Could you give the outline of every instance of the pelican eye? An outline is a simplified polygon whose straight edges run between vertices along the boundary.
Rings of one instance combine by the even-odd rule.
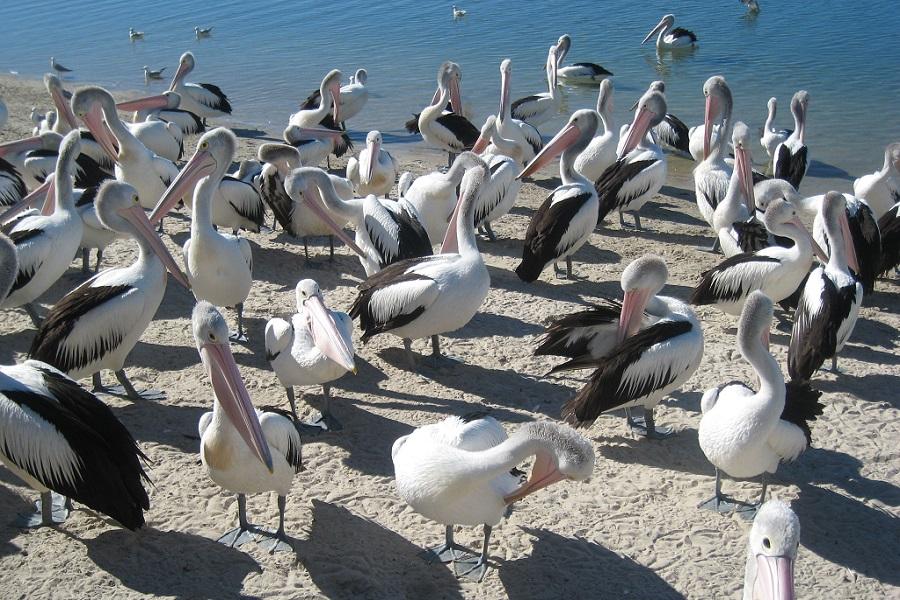
[[[133,201],[136,205],[139,201],[139,199],[138,195],[134,194],[132,198]]]
[[[210,332],[209,334],[209,338],[211,342],[216,342],[216,337],[214,333]]]
[[[209,146],[208,142],[204,141],[203,143],[202,141],[199,147],[200,147],[200,149],[204,150],[208,148]]]
[[[770,538],[764,538],[763,541],[763,545],[766,549],[770,549],[771,547],[771,543],[769,539]]]

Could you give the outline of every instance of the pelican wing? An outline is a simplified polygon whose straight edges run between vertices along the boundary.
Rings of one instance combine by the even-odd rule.
[[[225,176],[219,186],[218,192],[225,201],[232,206],[236,213],[254,225],[248,229],[258,233],[264,221],[265,211],[260,195],[252,184],[230,176]]]
[[[878,269],[879,274],[884,274],[900,265],[900,203],[897,203],[879,219],[878,224],[882,241],[882,260]]]
[[[785,406],[781,415],[782,422],[791,423],[803,432],[805,445],[810,445],[812,441],[810,423],[823,414],[824,406],[820,403],[821,392],[811,387],[808,382],[787,381],[786,386]]]
[[[191,87],[191,96],[198,102],[210,108],[229,114],[233,111],[225,93],[218,86],[208,83],[198,83]]]
[[[74,185],[79,188],[87,188],[99,186],[103,181],[114,178],[114,173],[106,168],[87,154],[81,153],[76,159],[76,164]]]
[[[197,115],[189,111],[181,109],[167,109],[159,111],[158,118],[163,121],[176,124],[181,130],[183,135],[194,135],[203,133],[206,129],[201,118]]]
[[[284,180],[275,167],[271,165],[265,166],[259,180],[261,198],[272,210],[276,220],[284,230],[294,235],[293,223],[294,201],[287,193],[284,188]]]
[[[10,290],[10,294],[28,284],[50,255],[52,248],[52,241],[47,236],[45,230],[38,228],[30,228],[33,218],[26,218],[19,221],[9,234],[10,239],[16,247],[16,253],[18,260],[18,269],[15,280]]]
[[[436,125],[433,129],[439,139],[448,146],[452,147],[458,152],[469,150],[473,147],[480,135],[480,130],[473,125],[469,120],[462,116],[455,113],[444,113],[436,119]]]
[[[689,130],[685,123],[676,116],[668,112],[661,123],[654,128],[661,142],[670,147],[687,154],[690,154],[689,141],[690,141]]]
[[[863,286],[863,291],[867,294],[874,292],[874,283],[879,273],[879,269],[882,262],[882,235],[872,209],[863,202],[847,202],[848,223],[857,257],[866,257],[860,261],[860,271],[858,277]]]
[[[542,111],[540,107],[540,101],[546,97],[544,94],[537,94],[519,98],[511,103],[511,116],[516,119],[526,121]]]
[[[15,203],[27,194],[27,189],[17,169],[7,161],[0,157],[0,206],[8,206]]]
[[[592,194],[585,192],[565,195],[566,190],[561,191],[557,190],[553,192],[535,212],[526,231],[525,242],[525,250],[541,258],[541,265],[546,264],[570,248],[577,241],[566,235],[573,219],[591,199]],[[577,188],[572,188],[577,192]]]
[[[627,156],[619,159],[604,171],[595,183],[595,187],[600,203],[598,218],[598,224],[613,210],[625,207],[633,200],[646,193],[650,187],[651,181],[641,181],[637,178],[643,171],[656,163],[657,159],[629,161]]]
[[[591,309],[570,314],[552,322],[539,342],[538,348],[534,351],[534,355],[552,355],[573,358],[588,356],[599,358],[606,355],[613,345],[621,311],[621,303],[617,300],[602,298],[602,304],[595,304]],[[560,369],[556,367],[550,373]]]
[[[293,339],[293,326],[292,322],[279,318],[273,318],[266,323],[265,330],[265,349],[266,359],[269,363],[274,360],[284,351],[288,349]]]
[[[808,150],[806,146],[800,147],[797,151],[792,153],[786,142],[777,147],[773,164],[774,177],[788,181],[796,188],[798,188],[808,168]]]
[[[702,273],[700,282],[693,291],[689,303],[696,305],[715,304],[719,302],[730,302],[739,300],[760,287],[764,279],[780,267],[780,261],[776,258],[759,254],[743,253],[727,258],[714,268]]]
[[[294,469],[295,474],[303,470],[302,463],[301,438],[298,431],[289,415],[274,412],[269,411],[265,412],[257,411],[261,427],[272,454],[281,454]]]
[[[543,148],[544,143],[540,133],[536,127],[522,120],[514,119],[513,121],[520,129],[526,141],[532,148],[536,156]]]

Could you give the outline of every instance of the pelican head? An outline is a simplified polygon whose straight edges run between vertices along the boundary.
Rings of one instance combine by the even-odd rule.
[[[561,65],[565,59],[571,47],[571,37],[567,34],[563,34],[558,40],[556,45],[557,51],[557,66]]]
[[[892,167],[894,171],[900,171],[900,142],[896,142],[888,145],[885,150],[885,160],[883,170],[887,173]]]
[[[635,114],[619,156],[624,157],[634,149],[644,138],[649,130],[659,124],[665,117],[667,106],[665,95],[661,92],[649,88],[638,102]]]
[[[480,131],[480,135],[472,149],[472,153],[479,154],[483,152],[491,142],[492,137],[496,131],[497,127],[496,125],[497,119],[495,115],[489,115],[486,119]]]
[[[216,307],[205,301],[199,301],[194,309],[192,316],[192,327],[195,340],[203,365],[211,382],[216,401],[224,411],[227,417],[247,445],[266,468],[272,473],[273,464],[268,443],[265,439],[258,417],[230,349],[229,332],[226,322]]]
[[[752,157],[750,149],[751,145],[751,140],[749,127],[742,122],[738,121],[734,125],[732,133],[732,140],[735,156],[735,161],[734,168],[738,175],[739,180],[748,211],[752,214],[755,209],[756,205],[754,197],[754,186],[752,174]]]
[[[829,191],[824,196],[821,209],[824,222],[831,246],[840,245],[848,265],[855,273],[859,273],[860,269],[858,259],[849,225],[846,208],[847,204],[844,194],[834,191]],[[832,247],[832,256],[836,250]]]
[[[657,25],[648,33],[641,43],[642,46],[653,37],[659,33],[668,31],[674,24],[675,18],[673,14],[666,14],[661,19]]]
[[[621,276],[621,286],[624,292],[624,296],[618,328],[618,338],[619,342],[637,332],[643,319],[645,308],[649,300],[657,295],[663,288],[668,278],[668,271],[664,260],[659,256],[647,254],[635,260],[626,267]]]
[[[174,90],[176,86],[180,84],[183,80],[195,67],[195,58],[191,52],[186,52],[181,55],[178,68],[173,76],[169,89]],[[198,29],[195,26],[195,33]]]
[[[279,172],[285,175],[291,170],[301,166],[301,159],[299,151],[293,146],[288,144],[272,143],[267,143],[259,146],[257,153],[257,157],[259,161],[275,165]]]
[[[460,88],[461,76],[461,70],[458,64],[451,61],[445,61],[439,68],[437,77],[439,89],[442,90],[446,89],[449,90],[451,110],[458,114],[462,114],[462,105]]]
[[[109,129],[108,120],[117,117],[115,102],[111,94],[103,88],[96,86],[88,86],[75,91],[71,99],[71,109],[75,116],[83,121],[97,142],[114,162],[118,159],[119,144],[115,137]]]
[[[367,70],[363,68],[359,68],[356,72],[354,76],[355,82],[362,85],[366,85],[368,76],[367,74]]]
[[[342,74],[340,70],[333,69],[326,75],[321,84],[320,89],[323,99],[326,93],[329,94],[332,104],[332,116],[335,123],[340,123],[340,93]]]
[[[791,103],[791,111],[797,122],[798,136],[799,142],[803,145],[807,118],[809,99],[809,93],[804,90],[800,90],[793,95]]]
[[[341,333],[332,315],[325,306],[323,297],[317,282],[311,279],[303,279],[296,285],[296,295],[298,311],[306,316],[307,325],[312,335],[314,344],[322,353],[333,361],[347,370],[356,373],[353,349]]]
[[[794,205],[786,200],[776,199],[768,205],[764,216],[763,222],[767,229],[774,234],[794,238],[799,237],[807,239],[812,248],[814,253],[823,263],[827,263],[828,257],[811,235],[801,220]]]
[[[18,270],[18,261],[15,246],[6,235],[0,232],[0,298],[6,298],[16,279]]]
[[[761,220],[770,203],[776,199],[780,199],[795,203],[800,200],[800,195],[796,190],[789,182],[779,179],[769,179],[757,183],[754,187],[754,194],[757,217]]]
[[[774,309],[774,304],[770,297],[757,289],[749,295],[742,310],[738,324],[737,339],[738,347],[741,354],[745,359],[754,353],[755,344],[761,343],[764,349],[768,349],[770,327]]]
[[[607,116],[606,118],[613,114],[614,107],[613,98],[613,92],[614,88],[611,80],[607,78],[603,80],[600,84],[596,109],[599,114]]]
[[[748,541],[748,554],[745,571],[744,600],[794,600],[794,564],[799,549],[800,533],[800,522],[793,510],[785,503],[778,500],[769,500],[758,511],[750,531]]]
[[[705,160],[709,155],[713,124],[730,118],[733,102],[731,91],[723,76],[712,76],[704,83],[703,90],[705,98],[704,134],[704,147],[703,154]]]
[[[73,128],[77,127],[77,123],[71,107],[65,95],[65,91],[59,78],[56,74],[46,73],[43,79],[45,87],[51,96],[53,103],[57,110],[57,114],[62,116],[66,121],[69,127]]]
[[[500,62],[501,84],[501,93],[499,110],[497,114],[501,120],[507,118],[507,112],[506,107],[509,106],[510,98],[511,61],[509,58],[505,58]]]
[[[383,142],[381,133],[376,130],[368,132],[366,139],[366,151],[369,155],[369,161],[367,171],[365,174],[366,181],[371,182],[380,154]]]
[[[573,152],[580,152],[584,149],[595,134],[600,123],[599,115],[596,111],[588,109],[581,109],[572,114],[568,122],[527,166],[516,178],[521,179],[537,171],[556,157],[571,148]]]

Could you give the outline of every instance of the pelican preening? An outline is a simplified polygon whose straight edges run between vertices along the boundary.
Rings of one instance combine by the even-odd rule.
[[[665,50],[675,50],[695,47],[697,43],[697,37],[692,31],[679,27],[673,29],[675,18],[673,14],[668,14],[663,16],[659,23],[648,33],[641,43],[643,45],[655,35],[657,36],[656,43],[656,47],[658,51]]]
[[[169,90],[179,93],[181,100],[181,108],[197,115],[205,121],[208,118],[216,118],[230,115],[232,111],[231,105],[225,93],[216,85],[209,83],[195,83],[185,82],[185,78],[195,67],[195,60],[192,52],[186,52],[180,57],[179,66],[170,84]]]
[[[318,166],[333,153],[337,156],[341,156],[347,151],[352,149],[352,145],[345,133],[340,129],[341,117],[341,84],[342,73],[335,69],[328,72],[321,82],[317,97],[319,102],[315,103],[312,95],[301,107],[299,111],[291,115],[287,126],[283,133],[283,139],[288,143],[298,148],[303,164],[307,166]],[[311,128],[323,128],[333,134],[328,136],[324,130],[316,135],[309,135]]]
[[[629,426],[638,433],[653,438],[664,438],[671,434],[668,429],[655,426],[653,410],[660,400],[683,385],[697,369],[703,356],[704,343],[700,323],[690,306],[675,298],[659,295],[668,278],[666,263],[659,257],[647,255],[630,263],[622,273],[621,286],[625,294],[623,302],[609,301],[592,309],[566,316],[551,323],[535,354],[564,356],[571,359],[551,369],[550,373],[578,369],[595,369],[588,384],[562,408],[562,418],[575,427],[589,426],[604,412],[625,407]],[[643,406],[644,419],[632,418],[629,408]]]
[[[202,415],[199,424],[201,442],[200,459],[214,483],[237,494],[239,527],[219,537],[218,542],[234,547],[249,541],[252,534],[262,534],[265,538],[261,545],[272,553],[292,549],[284,528],[286,501],[294,475],[302,470],[301,441],[299,433],[290,419],[277,413],[258,411],[254,408],[230,349],[228,327],[219,311],[208,302],[200,301],[195,306],[192,316],[193,336],[213,392],[213,410]],[[273,532],[249,524],[246,514],[246,495],[274,491],[278,495],[279,527]]]
[[[511,103],[511,114],[513,118],[522,120],[534,126],[539,125],[553,118],[559,111],[561,97],[559,96],[557,77],[558,49],[556,45],[552,45],[549,49],[545,67],[548,87],[548,91],[520,98]]]
[[[368,78],[367,69],[361,68],[350,76],[348,84],[340,86],[338,103],[340,107],[341,122],[329,122],[329,125],[339,125],[341,129],[346,129],[345,123],[360,113],[368,99],[368,89],[366,85]],[[305,110],[314,109],[320,105],[322,96],[321,89],[317,89],[302,103],[300,109]]]
[[[757,251],[769,245],[768,236],[747,241],[744,227],[755,215],[757,204],[755,200],[752,172],[752,157],[750,153],[750,129],[743,123],[739,121],[733,126],[732,141],[735,157],[735,161],[726,194],[715,208],[712,218],[713,231],[725,256],[730,257],[746,251]]]
[[[353,182],[356,192],[363,196],[371,194],[386,197],[392,188],[399,168],[396,159],[387,151],[382,148],[383,140],[380,131],[370,131],[366,138],[366,149],[360,153],[358,158],[352,158],[347,162],[346,173],[347,179]]]
[[[479,130],[467,119],[462,114],[462,103],[459,85],[461,76],[459,66],[455,63],[447,61],[440,66],[437,76],[438,89],[430,105],[422,110],[418,118],[418,128],[423,138],[428,145],[448,152],[448,167],[452,162],[454,156],[473,147],[479,136]],[[449,102],[452,112],[446,114],[443,109]]]
[[[432,246],[441,244],[447,231],[447,227],[458,199],[456,191],[466,172],[472,165],[481,159],[474,155],[470,156],[464,153],[468,158],[460,162],[456,160],[446,172],[436,171],[415,177],[406,189],[400,186],[401,196],[415,208],[420,219],[420,224],[425,228]]]
[[[772,159],[774,177],[788,181],[797,189],[809,168],[808,148],[805,144],[805,132],[809,99],[809,93],[802,90],[795,93],[791,102],[791,111],[794,118],[795,127],[789,136],[774,149]]]
[[[556,74],[557,78],[568,82],[577,83],[594,83],[602,81],[608,77],[614,74],[598,64],[586,62],[578,62],[568,66],[561,66],[571,47],[571,37],[567,34],[563,34],[559,39],[557,43],[557,61]]]
[[[748,297],[741,314],[737,336],[738,347],[743,358],[748,362],[758,378],[759,388],[757,393],[744,383],[732,383],[705,391],[701,401],[702,416],[698,436],[701,449],[716,469],[715,497],[700,505],[723,512],[735,511],[752,516],[765,501],[767,473],[775,473],[781,461],[794,461],[811,443],[810,422],[822,413],[823,407],[819,401],[820,393],[805,383],[791,382],[786,385],[778,363],[768,350],[769,332],[773,314],[773,300],[760,291],[755,291]],[[759,502],[753,504],[734,501],[721,493],[720,471],[739,479],[762,477],[762,489]]]
[[[492,530],[508,513],[512,504],[545,487],[564,480],[584,481],[590,477],[594,466],[594,449],[586,439],[567,426],[547,421],[524,423],[510,437],[495,419],[481,412],[461,417],[449,417],[441,422],[423,426],[395,441],[391,453],[394,466],[396,491],[417,513],[446,526],[445,544],[428,553],[430,561],[452,562],[457,575],[481,582],[486,573],[489,541]],[[481,553],[475,557],[453,540],[454,525],[484,526],[484,539]],[[526,483],[510,471],[532,456],[534,461]]]

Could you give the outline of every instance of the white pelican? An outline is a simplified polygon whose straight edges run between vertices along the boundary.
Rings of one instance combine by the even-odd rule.
[[[768,235],[747,240],[742,226],[755,217],[756,205],[752,175],[752,157],[750,153],[750,137],[749,128],[742,122],[738,121],[733,127],[732,140],[735,156],[735,160],[726,194],[714,210],[712,221],[713,231],[725,256],[730,257],[748,251],[757,251],[769,245]]]
[[[320,218],[304,202],[296,202],[285,192],[284,181],[291,172],[302,165],[299,152],[295,147],[285,144],[268,143],[260,146],[257,152],[257,157],[264,165],[258,179],[258,184],[262,201],[272,209],[275,221],[289,234],[304,240],[304,248],[307,262],[309,260],[307,238],[313,236],[334,236],[332,228]],[[349,200],[354,197],[352,182],[344,178],[328,174],[340,199]],[[335,214],[328,215],[342,228],[347,222],[340,223],[340,218]],[[331,258],[334,256],[333,239],[330,244]]]
[[[800,523],[797,516],[786,503],[778,500],[768,500],[758,510],[748,536],[748,544],[742,600],[794,600],[794,563],[797,557],[800,541]],[[750,0],[754,5],[756,0]]]
[[[116,239],[122,237],[119,233],[108,228],[101,222],[97,213],[95,201],[100,186],[95,186],[82,191],[76,202],[76,208],[83,223],[82,239],[80,245],[82,256],[82,273],[89,273],[89,254],[91,249],[96,249],[96,259],[94,273],[98,272],[105,248]]]
[[[336,102],[340,105],[340,120],[339,124],[341,129],[346,129],[346,122],[361,112],[368,99],[368,90],[366,86],[368,76],[366,69],[360,68],[351,76],[348,84],[339,87],[340,97]],[[321,102],[322,94],[321,89],[317,89],[309,95],[301,105],[300,110],[309,110],[317,108]],[[339,122],[331,121],[332,125]]]
[[[773,301],[762,292],[754,291],[747,299],[738,325],[737,340],[740,353],[757,375],[760,390],[756,393],[744,383],[731,383],[705,391],[701,401],[702,416],[698,436],[701,449],[716,469],[715,497],[699,505],[722,512],[736,511],[751,516],[765,500],[766,486],[766,473],[775,473],[780,462],[795,460],[811,443],[809,423],[822,413],[823,408],[818,399],[821,394],[804,383],[791,382],[786,386],[778,363],[768,350],[769,331],[773,314]],[[739,479],[762,477],[762,492],[758,503],[750,504],[735,501],[721,494],[720,471]]]
[[[358,255],[368,277],[394,262],[432,255],[432,249],[428,235],[420,223],[414,207],[404,200],[397,202],[377,199],[374,195],[344,201],[339,197],[327,173],[317,167],[302,167],[293,171],[285,181],[284,187],[290,197],[297,203],[305,204],[339,236]],[[331,217],[334,213],[342,223],[350,222],[356,231],[355,243],[350,241]]]
[[[548,88],[547,92],[527,96],[513,101],[511,105],[511,114],[513,118],[520,119],[534,126],[539,125],[553,118],[558,114],[561,100],[558,89],[557,72],[558,52],[556,44],[550,46],[545,66]]]
[[[382,148],[382,134],[378,131],[370,131],[366,138],[366,149],[360,153],[358,158],[350,158],[346,167],[346,178],[353,182],[356,193],[362,196],[371,194],[387,197],[394,184],[398,170],[397,160],[388,152]]]
[[[556,271],[556,262],[561,259],[566,260],[566,278],[572,278],[571,256],[587,241],[597,223],[598,205],[597,194],[592,183],[574,169],[575,158],[586,148],[598,128],[600,117],[595,111],[585,109],[574,112],[566,125],[544,148],[519,175],[520,179],[537,171],[561,153],[560,168],[561,185],[553,190],[533,215],[526,232],[522,259],[515,272],[525,282],[535,282],[548,263],[553,263]]]
[[[553,368],[550,372],[590,368],[595,369],[588,384],[562,408],[562,418],[575,427],[590,426],[603,412],[625,407],[629,426],[641,435],[662,440],[671,434],[669,429],[655,426],[652,412],[660,400],[680,388],[695,372],[703,357],[704,343],[700,323],[690,306],[676,298],[659,295],[669,276],[665,262],[657,256],[646,255],[630,263],[622,273],[621,286],[625,293],[623,302],[611,301],[589,310],[565,316],[551,323],[535,354],[564,356],[571,359]],[[634,419],[628,409],[643,406],[644,419]]]
[[[298,422],[293,386],[322,385],[324,399],[319,416],[307,424],[330,431],[343,429],[330,410],[331,398],[331,383],[349,371],[356,372],[352,334],[352,319],[345,313],[327,309],[318,284],[313,279],[302,279],[296,286],[297,313],[288,321],[278,318],[269,319],[265,328],[265,344],[266,358],[287,393],[295,423]]]
[[[727,150],[726,144],[732,137],[732,118],[733,100],[731,90],[722,76],[712,76],[704,84],[703,89],[706,105],[705,109],[703,159],[694,169],[693,174],[697,206],[702,217],[713,228],[713,213],[727,192],[732,169],[726,162]],[[714,143],[712,139],[714,121],[722,124]]]
[[[646,36],[641,43],[642,46],[655,35],[657,36],[656,43],[656,47],[658,51],[665,50],[673,50],[694,47],[697,43],[697,37],[692,31],[679,27],[673,29],[675,18],[673,14],[667,14],[662,17],[660,21]]]
[[[564,34],[559,39],[557,43],[557,78],[574,83],[595,83],[604,80],[608,77],[614,74],[598,64],[586,62],[580,62],[567,66],[561,66],[571,47],[571,38],[568,34]]]
[[[445,544],[429,552],[430,559],[453,563],[458,576],[481,582],[486,574],[489,542],[492,529],[508,514],[513,503],[545,487],[564,480],[584,481],[590,477],[594,464],[594,451],[589,441],[567,426],[548,421],[523,423],[510,437],[496,420],[480,412],[462,417],[449,417],[441,422],[423,426],[393,442],[392,452],[397,492],[417,513],[446,526]],[[453,541],[453,525],[483,526],[484,539],[481,554],[475,557]],[[513,469],[533,456],[533,462],[528,479],[524,484]]]
[[[202,415],[198,427],[201,438],[200,458],[212,481],[224,489],[237,494],[239,527],[219,537],[218,542],[234,547],[249,541],[251,534],[260,534],[267,538],[261,545],[272,553],[292,549],[284,528],[286,501],[294,475],[302,470],[301,439],[291,419],[277,413],[258,411],[254,408],[230,349],[228,327],[219,311],[206,301],[199,301],[193,310],[192,326],[195,342],[213,391],[213,410]],[[273,490],[278,495],[279,525],[275,532],[265,530],[249,523],[246,514],[246,494],[265,493]]]
[[[63,136],[50,130],[36,136],[0,144],[0,157],[13,168],[15,175],[19,175],[26,188],[34,190],[45,182],[55,169],[59,148]],[[112,177],[112,168],[113,162],[104,152],[102,156],[103,164],[99,163],[94,159],[90,146],[97,146],[90,138],[89,132],[80,132],[82,153],[77,157],[73,174],[75,178],[75,185],[82,188],[98,185],[104,180]],[[16,184],[11,184],[14,192]]]
[[[243,303],[249,294],[252,284],[252,258],[250,246],[246,239],[234,235],[222,234],[214,229],[212,219],[212,206],[215,193],[234,157],[238,144],[237,139],[230,130],[220,127],[207,132],[200,138],[195,153],[159,199],[150,217],[150,222],[156,222],[172,208],[188,190],[194,188],[190,238],[183,245],[184,262],[191,288],[196,298],[237,309],[238,328],[232,337],[238,341],[246,341],[243,326]]]
[[[856,179],[853,184],[853,195],[865,201],[872,210],[876,219],[881,219],[892,207],[896,202],[900,201],[900,142],[890,144],[885,148],[883,169]]]
[[[33,215],[22,219],[7,233],[15,245],[18,259],[18,273],[10,292],[0,302],[0,308],[11,308],[23,306],[37,327],[41,321],[32,302],[45,292],[64,274],[78,249],[81,240],[83,228],[82,222],[76,210],[73,194],[73,175],[76,157],[81,153],[79,134],[73,131],[64,138],[53,181],[55,189],[51,199],[52,213],[48,215]]]
[[[102,384],[100,372],[103,368],[113,370],[124,391],[131,399],[159,397],[159,394],[138,394],[129,381],[123,369],[125,360],[151,321],[164,296],[167,270],[187,289],[188,282],[152,228],[143,210],[135,188],[122,182],[108,181],[101,187],[96,203],[98,215],[103,225],[122,234],[133,237],[138,245],[138,258],[130,266],[105,270],[68,293],[50,310],[32,343],[28,356],[52,365],[76,380],[93,374],[94,391],[109,391]]]
[[[795,243],[790,249],[777,246],[765,248],[754,253],[743,253],[727,258],[718,265],[702,274],[701,280],[692,292],[690,303],[696,305],[715,305],[725,313],[739,315],[751,291],[760,290],[776,302],[786,299],[796,291],[810,270],[813,260],[813,253],[826,263],[828,258],[806,229],[792,204],[778,198],[769,204],[764,217],[764,223],[771,233],[791,239]]]
[[[863,287],[854,274],[860,270],[846,213],[846,201],[843,194],[828,191],[821,206],[821,213],[828,242],[829,256],[827,264],[814,269],[807,279],[794,317],[794,321],[788,353],[788,372],[792,380],[808,381],[828,357],[832,358],[832,371],[837,372],[837,356],[851,335],[855,326],[863,296]]]
[[[667,159],[661,148],[648,136],[648,131],[664,119],[667,104],[663,93],[649,89],[638,102],[633,121],[628,128],[626,137],[620,139],[616,161],[604,171],[594,183],[599,202],[597,225],[613,210],[618,211],[620,224],[625,227],[623,212],[629,212],[633,215],[636,229],[642,229],[639,212],[643,205],[655,195],[665,183],[667,172]]]
[[[208,83],[190,83],[183,80],[194,69],[195,65],[194,55],[190,52],[186,52],[180,57],[179,66],[170,84],[169,90],[176,92],[181,96],[180,108],[191,112],[201,117],[204,121],[208,118],[224,117],[231,114],[232,108],[225,93],[216,85]]]
[[[777,145],[773,153],[773,173],[775,178],[787,180],[797,189],[808,170],[809,164],[808,148],[805,144],[805,130],[807,118],[809,95],[804,89],[794,94],[791,103],[791,111],[794,118],[795,126],[793,131],[784,142]]]
[[[499,133],[495,116],[490,114],[482,128],[480,136],[473,149],[473,153],[481,153],[490,143],[496,152],[485,151],[480,156],[487,164],[491,174],[490,179],[480,193],[475,213],[475,221],[476,229],[485,233],[491,241],[496,241],[496,237],[491,227],[491,223],[507,214],[515,203],[522,183],[517,177],[520,168],[519,163],[510,155],[515,153],[518,147],[514,141],[502,138]]]
[[[440,254],[402,261],[389,266],[359,284],[359,293],[349,312],[352,319],[359,318],[363,344],[372,336],[383,333],[390,333],[403,339],[410,361],[415,369],[415,360],[411,350],[411,340],[426,337],[432,337],[432,361],[440,359],[439,334],[454,331],[466,325],[478,311],[490,288],[490,277],[477,246],[474,228],[474,213],[479,193],[489,177],[487,166],[480,162],[469,167],[461,182],[459,201],[447,228]]]
[[[505,154],[518,161],[521,166],[526,166],[543,147],[543,141],[540,133],[533,125],[511,117],[510,85],[511,73],[511,62],[508,58],[502,60],[500,65],[501,79],[501,90],[500,109],[497,117],[498,131],[503,138],[514,142],[516,147],[502,151],[492,146],[487,147],[487,152]]]
[[[774,125],[777,109],[777,98],[771,97],[767,103],[767,116],[760,140],[760,144],[765,150],[770,159],[772,158],[778,145],[786,141],[793,131],[789,129],[776,129]]]
[[[188,135],[201,134],[206,130],[202,119],[192,112],[179,108],[181,101],[181,96],[175,92],[167,90],[160,95],[138,99],[136,107],[135,101],[126,101],[116,104],[119,110],[125,112],[133,112],[132,123],[139,123],[147,121],[152,117],[168,123],[173,123],[178,126],[181,131],[182,135]]]
[[[72,70],[62,65],[56,61],[51,55],[49,63],[51,68],[59,74],[71,72]]]
[[[603,126],[603,131],[597,133],[585,149],[575,160],[574,169],[591,181],[595,181],[617,160],[616,149],[618,142],[618,132],[616,128],[613,113],[613,85],[611,80],[605,79],[600,85],[596,108]]]
[[[459,86],[461,75],[458,64],[448,61],[440,66],[437,76],[438,90],[430,106],[423,109],[418,118],[419,131],[427,144],[449,153],[448,166],[452,164],[454,156],[473,147],[479,135],[479,130],[466,118],[461,116],[462,104]],[[444,108],[449,102],[452,112],[444,114]]]
[[[301,106],[300,110],[290,116],[288,125],[283,132],[283,139],[288,143],[298,148],[303,164],[309,166],[318,166],[333,153],[337,156],[341,156],[347,151],[352,149],[352,144],[346,134],[341,131],[338,125],[341,121],[341,105],[340,101],[342,73],[335,69],[327,73],[320,85],[317,104],[310,104],[309,100]],[[335,131],[335,135],[312,137],[305,135],[305,128],[323,127]]]

